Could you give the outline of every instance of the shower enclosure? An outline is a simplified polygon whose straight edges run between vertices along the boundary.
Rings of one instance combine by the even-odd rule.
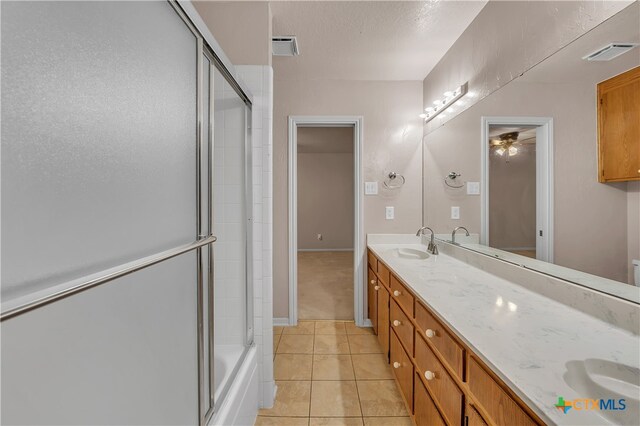
[[[2,81],[1,238],[2,424],[206,424],[220,406],[253,339],[253,314],[251,286],[251,214],[250,99],[176,2],[1,2]]]

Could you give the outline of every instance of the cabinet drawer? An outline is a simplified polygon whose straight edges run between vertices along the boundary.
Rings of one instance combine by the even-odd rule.
[[[368,251],[368,263],[371,269],[375,272],[377,272],[377,259],[373,253],[369,250]]]
[[[416,372],[415,381],[414,403],[415,419],[416,425],[421,426],[444,426],[446,425],[434,403]]]
[[[521,426],[531,426],[536,424],[528,415],[502,388],[484,369],[475,358],[470,356],[468,359],[468,370],[467,374],[469,389],[473,395],[491,418],[492,422],[498,425]]]
[[[388,268],[381,262],[378,262],[377,270],[377,274],[380,282],[388,288],[389,288],[389,282],[390,272]]]
[[[403,285],[391,274],[391,294],[401,307],[413,318],[414,312],[414,298],[411,292]]]
[[[415,344],[415,356],[416,366],[420,375],[425,381],[427,387],[438,403],[442,411],[442,414],[448,424],[455,425],[459,425],[462,421],[464,404],[463,394],[458,388],[453,380],[438,359],[425,342],[422,337],[417,337]]]
[[[391,328],[394,330],[409,354],[413,354],[414,332],[414,327],[412,323],[399,307],[395,301],[391,301],[390,320]]]
[[[413,413],[413,385],[414,369],[411,359],[407,354],[402,346],[395,333],[391,332],[390,359],[392,369],[409,408],[410,413]]]
[[[416,302],[415,309],[415,318],[417,325],[421,328],[420,333],[424,333],[423,337],[432,342],[446,362],[454,371],[458,378],[462,380],[462,376],[464,356],[464,352],[463,347],[458,344],[451,336],[446,329],[420,302]]]
[[[488,425],[481,416],[475,408],[471,404],[467,404],[466,408],[467,426],[488,426]]]

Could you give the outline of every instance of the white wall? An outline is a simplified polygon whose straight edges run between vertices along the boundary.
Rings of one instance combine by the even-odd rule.
[[[298,153],[298,250],[310,250],[353,249],[354,237],[354,155],[347,153]],[[322,240],[317,240],[317,234],[322,234]]]

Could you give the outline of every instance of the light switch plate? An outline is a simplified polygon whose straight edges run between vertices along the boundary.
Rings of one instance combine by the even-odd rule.
[[[467,195],[479,195],[480,193],[480,183],[478,182],[468,182],[466,183],[467,187]]]
[[[365,195],[377,195],[378,193],[378,183],[379,182],[376,181],[372,182],[365,182]]]
[[[394,219],[394,207],[392,206],[388,206],[386,207],[385,208],[385,218],[388,220]]]
[[[460,219],[460,207],[456,206],[452,206],[451,209],[451,219]]]

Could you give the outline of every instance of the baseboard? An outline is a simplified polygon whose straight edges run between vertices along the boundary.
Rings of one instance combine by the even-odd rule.
[[[283,317],[285,318],[273,318],[273,325],[276,326],[289,326],[289,318],[287,317]]]
[[[535,251],[536,249],[536,247],[504,247],[502,248],[498,248],[499,250],[508,251]]]
[[[365,319],[363,323],[363,327],[371,327],[373,326],[371,320],[367,318],[368,319]]]
[[[298,252],[341,252],[354,251],[354,249],[352,248],[321,248],[319,249],[298,249]]]

